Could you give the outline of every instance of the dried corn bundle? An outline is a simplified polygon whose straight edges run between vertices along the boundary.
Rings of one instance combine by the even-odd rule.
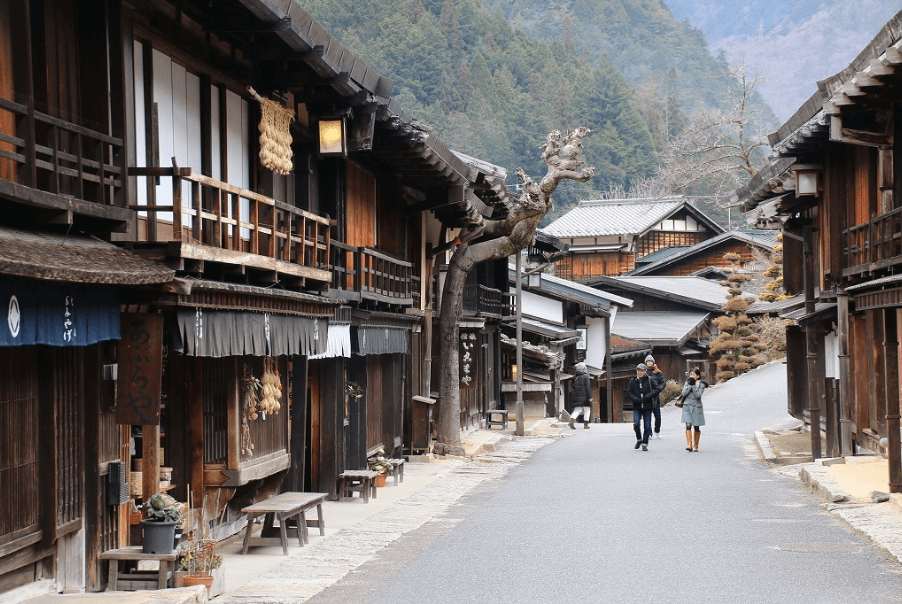
[[[291,109],[283,108],[279,103],[260,96],[249,86],[249,91],[261,105],[261,118],[258,128],[261,134],[259,139],[260,145],[259,157],[263,166],[277,173],[285,175],[289,174],[293,168],[291,147],[292,139],[289,128],[291,122],[294,118],[294,113]]]

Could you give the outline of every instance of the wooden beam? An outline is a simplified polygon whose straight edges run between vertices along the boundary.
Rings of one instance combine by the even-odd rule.
[[[895,74],[896,71],[894,67],[885,64],[878,59],[875,59],[870,62],[868,67],[871,77],[889,76]]]
[[[853,129],[841,128],[841,142],[862,146],[877,147],[891,147],[893,143],[893,137],[887,134],[870,132]]]
[[[894,66],[898,65],[902,65],[902,51],[892,47],[886,49],[884,58],[880,60],[885,65]]]

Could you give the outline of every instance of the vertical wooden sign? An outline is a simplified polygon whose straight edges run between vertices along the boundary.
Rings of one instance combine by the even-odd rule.
[[[476,388],[476,382],[475,377],[477,366],[476,352],[478,348],[477,341],[477,335],[473,332],[468,332],[460,331],[459,356],[460,388]]]
[[[160,417],[163,318],[158,314],[136,314],[122,313],[121,318],[121,338],[119,342],[118,357],[117,411],[116,415],[117,423],[131,425],[159,425]]]

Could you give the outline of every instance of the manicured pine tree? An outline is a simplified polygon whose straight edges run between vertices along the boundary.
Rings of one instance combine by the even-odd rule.
[[[774,246],[771,260],[772,264],[763,272],[764,276],[771,279],[765,286],[765,291],[758,296],[761,301],[770,302],[784,300],[790,297],[783,289],[783,255],[782,234],[777,235],[778,244]]]
[[[743,297],[743,284],[751,279],[748,275],[738,272],[738,266],[741,256],[732,252],[724,255],[724,259],[731,263],[730,275],[720,284],[728,287],[729,298],[722,308],[726,314],[714,319],[714,323],[721,332],[710,346],[711,353],[720,356],[716,363],[718,371],[715,377],[717,382],[726,381],[764,363],[764,359],[760,354],[763,347],[759,342],[759,337],[755,329],[755,325],[746,313],[751,303],[756,299],[752,296]]]

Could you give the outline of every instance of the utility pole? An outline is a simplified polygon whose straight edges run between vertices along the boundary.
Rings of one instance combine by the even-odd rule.
[[[516,365],[517,369],[516,384],[516,401],[515,405],[516,417],[516,423],[515,434],[518,436],[524,436],[525,432],[525,421],[523,416],[524,410],[524,403],[522,393],[522,375],[523,371],[522,356],[522,283],[521,275],[522,263],[522,255],[518,250],[516,258],[516,351]]]

